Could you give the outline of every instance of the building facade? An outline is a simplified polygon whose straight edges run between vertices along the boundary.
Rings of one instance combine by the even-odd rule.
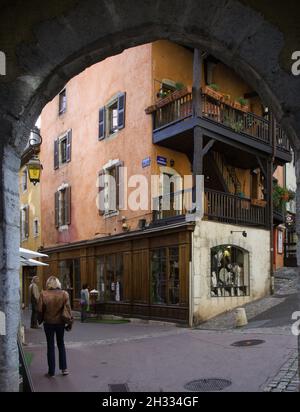
[[[19,172],[19,183],[20,205],[20,244],[22,248],[28,249],[34,251],[38,251],[41,247],[42,242],[41,231],[41,205],[40,184],[38,183],[35,185],[30,182],[27,167],[27,163],[33,155],[32,151],[28,146],[21,158],[21,166]],[[38,275],[42,281],[43,274],[40,267],[28,266],[21,266],[20,275],[20,279],[22,303],[26,306],[30,305],[28,292],[32,277]]]
[[[73,306],[78,307],[81,284],[86,283],[98,291],[96,308],[101,312],[158,319],[166,319],[195,324],[224,311],[269,294],[272,287],[271,268],[274,259],[271,234],[273,223],[271,208],[273,167],[284,165],[291,157],[287,139],[256,93],[235,73],[215,58],[167,41],[159,41],[131,49],[91,67],[71,80],[61,92],[44,108],[41,117],[43,184],[41,188],[42,248],[49,256],[49,267],[44,270],[44,281],[51,273],[59,276],[65,289],[69,290]]]

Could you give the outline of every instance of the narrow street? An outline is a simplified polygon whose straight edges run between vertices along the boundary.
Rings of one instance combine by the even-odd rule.
[[[294,270],[283,269],[277,274],[275,295],[247,305],[246,310],[249,322],[247,326],[239,329],[234,328],[234,311],[212,319],[194,330],[156,322],[134,322],[122,324],[82,323],[76,321],[72,332],[65,334],[70,375],[65,377],[58,374],[50,380],[43,375],[47,372],[46,361],[46,345],[43,330],[33,330],[28,328],[28,313],[25,314],[26,336],[25,350],[28,354],[35,391],[93,391],[108,392],[112,384],[126,384],[127,390],[131,392],[147,391],[176,392],[187,391],[184,386],[189,382],[201,379],[215,378],[226,379],[232,383],[222,391],[297,391],[298,378],[297,373],[297,338],[291,334],[291,314],[297,310],[296,277]],[[255,346],[232,346],[234,342],[253,339],[264,341]]]

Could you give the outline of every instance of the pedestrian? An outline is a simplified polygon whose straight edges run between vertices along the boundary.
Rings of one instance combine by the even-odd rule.
[[[73,321],[69,298],[68,292],[61,290],[61,282],[54,276],[50,276],[46,283],[47,290],[41,292],[38,305],[39,319],[40,323],[44,321],[44,330],[46,335],[47,345],[47,350],[48,370],[47,377],[53,377],[55,374],[55,345],[54,341],[55,335],[59,354],[59,368],[64,376],[68,374],[66,355],[64,340],[64,330],[71,330]]]
[[[81,294],[80,304],[81,306],[81,322],[83,323],[87,318],[87,312],[89,309],[89,297],[90,299],[88,287],[87,283],[82,285]]]
[[[37,308],[40,295],[38,284],[39,282],[39,278],[38,276],[34,276],[29,287],[29,298],[31,305],[31,311],[32,309],[31,316],[31,328],[37,329],[39,328],[38,323],[38,313]]]

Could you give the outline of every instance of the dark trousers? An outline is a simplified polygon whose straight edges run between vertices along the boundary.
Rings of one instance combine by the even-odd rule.
[[[81,322],[84,322],[87,318],[87,304],[81,304]]]
[[[31,306],[32,310],[31,315],[31,328],[35,328],[38,327],[38,316],[37,307],[37,303],[32,303]]]
[[[54,340],[55,334],[59,353],[59,370],[63,370],[67,369],[66,354],[64,342],[64,324],[44,324],[44,328],[46,336],[47,342],[47,352],[48,368],[48,372],[51,376],[55,374],[55,345]]]

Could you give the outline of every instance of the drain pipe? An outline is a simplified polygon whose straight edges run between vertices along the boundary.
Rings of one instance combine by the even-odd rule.
[[[270,112],[269,125],[269,131],[271,139],[272,149],[272,154],[271,163],[269,167],[269,181],[270,195],[269,193],[270,201],[270,258],[270,281],[271,279],[270,291],[271,295],[274,294],[274,271],[273,267],[274,257],[274,238],[273,215],[274,211],[273,204],[273,167],[275,159],[276,151],[276,124],[275,119],[272,112]]]

